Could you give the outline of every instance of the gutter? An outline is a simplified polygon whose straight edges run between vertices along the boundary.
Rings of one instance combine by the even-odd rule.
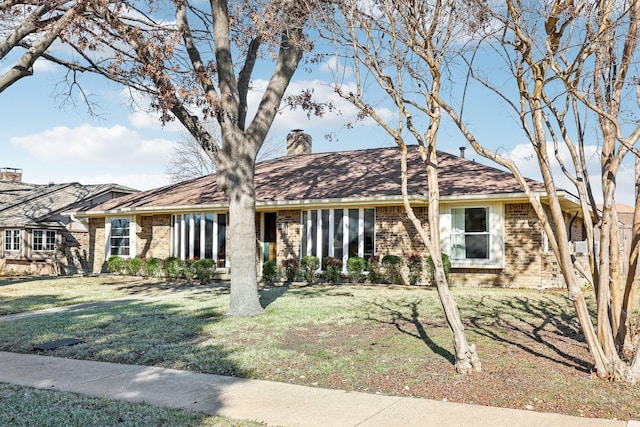
[[[263,211],[273,209],[307,209],[327,207],[346,206],[360,207],[365,206],[390,206],[403,204],[402,196],[383,196],[379,197],[337,198],[298,200],[268,201],[256,201],[256,211]],[[217,211],[228,210],[228,203],[201,204],[196,204],[176,206],[156,206],[126,207],[106,210],[80,211],[76,212],[70,211],[61,214],[78,218],[100,218],[108,216],[158,214],[176,214],[203,211]],[[506,194],[464,195],[450,195],[440,197],[440,202],[449,204],[490,201],[520,201],[528,202],[527,196],[523,193],[508,193]],[[409,197],[409,202],[426,206],[430,198],[426,195],[413,195]],[[563,198],[572,203],[579,204],[577,198],[563,191],[558,193],[559,198]],[[536,199],[546,196],[546,192],[535,192]]]

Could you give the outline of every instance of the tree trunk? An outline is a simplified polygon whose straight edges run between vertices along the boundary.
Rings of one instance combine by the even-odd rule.
[[[474,371],[481,372],[481,362],[474,345],[468,343],[458,307],[450,293],[441,256],[439,214],[439,189],[436,150],[431,146],[428,155],[421,146],[421,155],[428,173],[429,201],[428,209],[429,213],[429,222],[430,236],[426,233],[420,221],[415,215],[408,199],[407,184],[407,149],[406,145],[399,143],[402,162],[402,190],[403,202],[409,218],[421,237],[433,261],[435,280],[439,298],[452,336],[455,355],[455,369],[460,374],[468,374]]]
[[[232,316],[249,316],[263,314],[264,310],[260,304],[257,284],[256,247],[255,193],[254,170],[255,156],[238,149],[238,141],[225,144],[225,157],[235,161],[219,160],[218,183],[225,191],[229,200],[229,218],[228,231],[230,248],[231,276],[230,291],[231,295],[228,314]],[[226,154],[229,146],[234,152],[230,155]]]

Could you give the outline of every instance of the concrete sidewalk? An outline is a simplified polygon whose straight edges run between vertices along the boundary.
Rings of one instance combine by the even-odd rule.
[[[199,411],[214,415],[222,415],[238,419],[255,420],[278,426],[355,426],[380,427],[394,426],[517,427],[532,426],[587,427],[640,427],[640,422],[634,421],[629,422],[582,418],[549,413],[489,407],[413,398],[397,397],[325,389],[258,380],[251,380],[151,367],[76,360],[44,356],[0,352],[0,382],[135,402],[145,402],[153,405]]]

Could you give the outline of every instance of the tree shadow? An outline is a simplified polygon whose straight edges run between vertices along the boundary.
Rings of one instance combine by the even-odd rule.
[[[591,372],[592,364],[585,360],[572,354],[561,347],[559,343],[586,345],[579,325],[574,314],[568,312],[566,306],[551,298],[530,298],[522,296],[497,297],[492,296],[484,296],[479,299],[466,297],[459,297],[459,303],[464,305],[464,314],[471,314],[467,324],[472,327],[476,333],[495,341],[512,345],[535,356],[587,373]],[[522,339],[514,339],[507,336],[514,333],[539,344],[550,351],[543,352],[525,344]],[[545,337],[552,336],[561,340],[556,344]]]
[[[455,355],[445,348],[436,343],[428,334],[424,323],[420,320],[420,316],[418,308],[423,300],[418,299],[411,301],[387,301],[386,304],[375,302],[371,303],[379,310],[374,314],[371,310],[367,316],[367,320],[394,326],[399,332],[421,340],[434,353],[444,358],[453,365],[455,364]],[[375,314],[383,316],[383,318],[376,318]],[[410,309],[410,314],[406,315],[407,308]],[[440,325],[432,324],[429,326],[438,327]]]
[[[174,303],[135,300],[118,305],[89,307],[81,309],[14,320],[2,323],[3,338],[0,344],[0,351],[7,351],[82,360],[88,360],[149,367],[167,368],[242,378],[253,375],[233,360],[234,349],[219,341],[211,331],[212,326],[226,317],[223,309],[205,305],[193,309]],[[178,371],[155,371],[153,378],[146,376],[140,380],[135,377],[125,378],[120,386],[124,394],[140,393],[153,386],[143,382],[150,378],[156,381],[160,393],[175,393],[176,388],[186,390],[191,386]],[[224,391],[219,387],[220,381],[227,382],[238,381],[234,378],[210,380],[201,379],[197,385],[199,401],[210,407],[221,408],[225,405],[219,395]],[[34,351],[35,344],[64,338],[81,338],[85,343],[43,351]]]
[[[0,287],[5,286],[20,284],[24,284],[32,282],[43,281],[51,281],[53,277],[44,275],[42,276],[26,276],[22,275],[20,276],[0,276]]]
[[[141,295],[155,295],[160,293],[167,294],[175,294],[185,292],[196,294],[212,293],[218,295],[229,293],[229,286],[228,282],[218,282],[202,283],[196,280],[176,279],[156,279],[140,278],[136,280],[125,279],[120,276],[115,276],[107,278],[102,284],[108,286],[115,285],[117,290],[121,290],[132,296]]]
[[[266,308],[276,300],[286,293],[289,289],[289,286],[285,285],[275,286],[277,285],[268,285],[264,286],[260,292],[259,301],[262,307]]]

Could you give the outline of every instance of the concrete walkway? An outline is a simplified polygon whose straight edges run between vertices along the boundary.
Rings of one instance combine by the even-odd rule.
[[[77,360],[45,356],[0,352],[0,382],[52,390],[73,392],[85,395],[137,402],[145,402],[152,405],[199,411],[214,415],[223,415],[237,419],[254,420],[277,426],[351,426],[386,427],[390,426],[521,427],[557,426],[564,427],[640,427],[640,422],[630,422],[582,418],[555,414],[401,397],[395,397],[325,389],[258,380],[252,380],[152,367]]]

